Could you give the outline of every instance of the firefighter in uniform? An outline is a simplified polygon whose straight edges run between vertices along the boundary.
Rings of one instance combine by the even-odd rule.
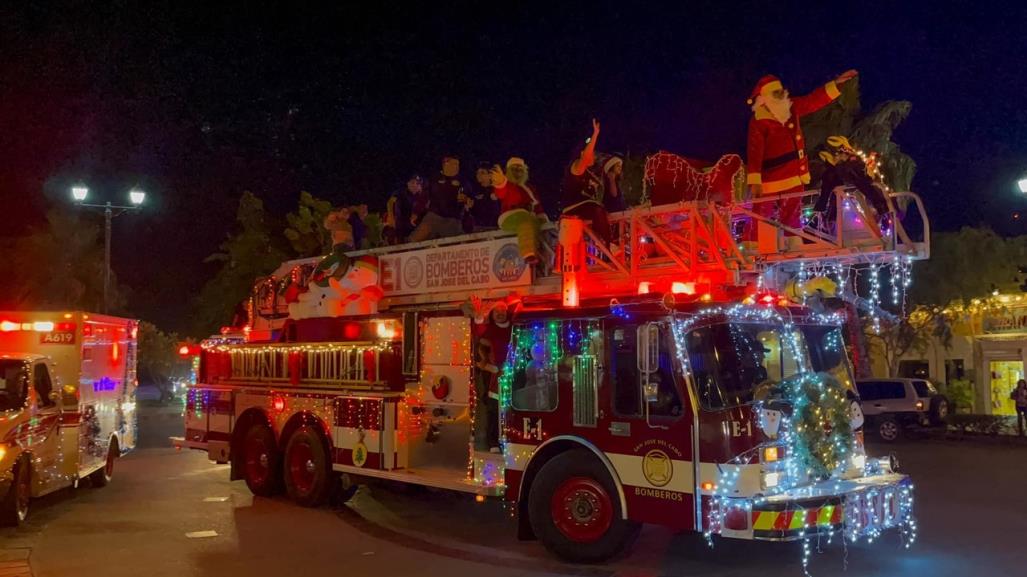
[[[809,166],[800,122],[801,118],[828,105],[840,95],[838,86],[856,76],[857,72],[851,69],[809,94],[792,99],[777,77],[768,74],[758,81],[748,101],[754,114],[750,121],[747,144],[747,163],[748,181],[753,199],[802,191],[810,181]],[[801,198],[795,197],[776,203],[765,202],[757,204],[754,211],[766,218],[774,218],[775,204],[779,205],[778,221],[792,228],[800,228]]]

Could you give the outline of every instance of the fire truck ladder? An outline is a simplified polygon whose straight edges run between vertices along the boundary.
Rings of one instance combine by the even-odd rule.
[[[702,284],[747,285],[769,268],[789,274],[804,265],[853,265],[895,262],[896,256],[918,261],[929,257],[930,225],[920,196],[910,192],[889,193],[889,214],[877,221],[860,193],[852,189],[835,189],[834,213],[818,215],[801,228],[792,227],[770,217],[766,205],[796,198],[810,206],[821,192],[813,190],[726,205],[702,201],[696,201],[627,210],[609,215],[614,237],[608,246],[586,222],[581,225],[565,218],[561,231],[561,264],[566,303],[574,300],[566,291],[582,292],[641,289],[640,283],[672,280],[697,281]],[[738,240],[735,235],[748,226],[750,241]],[[910,221],[919,226],[920,234],[910,235]],[[902,212],[893,207],[902,205],[908,209]],[[918,220],[910,214],[914,207]]]

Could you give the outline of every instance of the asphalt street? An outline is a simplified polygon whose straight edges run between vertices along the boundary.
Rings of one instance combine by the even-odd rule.
[[[510,513],[498,502],[477,503],[466,495],[382,485],[362,488],[347,506],[305,510],[283,499],[253,498],[242,482],[229,482],[227,467],[210,463],[203,453],[170,449],[166,437],[181,433],[180,407],[142,407],[140,448],[117,463],[114,482],[100,490],[84,485],[36,501],[26,526],[0,531],[0,575],[21,574],[4,568],[3,559],[27,558],[36,577],[80,575],[137,576],[249,577],[294,575],[399,576],[471,575],[508,576],[575,575],[603,577],[802,575],[799,545],[720,541],[711,550],[700,537],[648,526],[629,555],[602,566],[569,565],[550,557],[538,543],[517,541]],[[894,451],[916,483],[920,538],[910,551],[902,549],[897,535],[888,535],[871,545],[822,544],[808,569],[815,576],[953,575],[1020,576],[1027,572],[1027,447],[934,441],[912,441],[889,447],[870,447],[878,454]]]

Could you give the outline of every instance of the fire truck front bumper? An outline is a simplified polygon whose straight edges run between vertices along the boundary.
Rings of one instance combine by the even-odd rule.
[[[915,521],[913,515],[913,484],[908,476],[895,472],[844,480],[831,480],[760,499],[751,500],[731,499],[724,514],[721,535],[727,537],[775,541],[792,541],[815,535],[830,535],[843,532],[845,539],[856,540],[862,537],[873,539],[884,530],[896,528],[915,532]]]

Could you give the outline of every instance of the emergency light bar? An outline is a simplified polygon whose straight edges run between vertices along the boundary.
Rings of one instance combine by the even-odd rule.
[[[0,322],[0,332],[30,331],[41,332],[52,332],[55,328],[55,323],[50,321],[40,321],[21,323],[6,320]],[[61,323],[62,325],[66,324],[70,325],[69,330],[75,325],[72,323]]]

